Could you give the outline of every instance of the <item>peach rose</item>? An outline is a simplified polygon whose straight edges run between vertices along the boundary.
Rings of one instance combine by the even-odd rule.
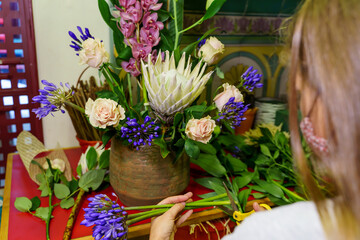
[[[205,44],[199,49],[198,56],[203,58],[203,59],[206,63],[210,65],[214,63],[224,51],[224,45],[215,37],[210,37],[210,38],[206,40]]]
[[[226,83],[222,85],[224,89],[225,90],[214,97],[216,98],[213,99],[219,111],[221,111],[224,105],[228,102],[231,97],[235,97],[234,101],[237,102],[243,101],[243,96],[241,93],[239,89],[232,85],[230,85],[227,83]]]
[[[64,160],[56,158],[57,159],[51,160],[50,161],[51,165],[53,169],[58,169],[62,172],[64,172],[65,168],[65,164]],[[42,167],[44,168],[42,169],[46,169],[45,170],[49,168],[49,166],[47,162],[45,162]]]
[[[214,120],[212,120],[210,116],[209,116],[199,119],[193,119],[189,120],[186,126],[185,132],[188,138],[206,144],[210,141],[213,132],[216,125]]]
[[[82,49],[79,53],[80,60],[79,64],[88,64],[90,67],[97,68],[101,67],[102,63],[109,62],[109,53],[105,50],[103,42],[102,43],[99,39],[95,39],[89,38],[83,42],[82,45]]]
[[[103,128],[104,130],[108,126],[116,127],[119,123],[119,121],[125,119],[125,111],[123,107],[116,102],[110,99],[99,98],[94,101],[89,98],[85,106],[85,113],[89,118],[90,124],[95,127]]]

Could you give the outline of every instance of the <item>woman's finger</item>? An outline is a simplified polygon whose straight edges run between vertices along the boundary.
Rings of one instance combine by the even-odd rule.
[[[179,213],[184,209],[185,205],[185,203],[183,202],[179,203],[178,203],[173,206],[167,211],[162,215],[162,217],[169,220],[170,221],[174,221]]]
[[[191,192],[189,192],[183,195],[181,195],[169,197],[165,199],[158,203],[158,205],[162,205],[167,204],[183,202],[187,201],[188,199],[192,197],[193,193]]]
[[[176,223],[176,227],[178,227],[190,217],[193,212],[193,210],[188,210],[190,211],[184,212],[186,213],[182,215]]]
[[[262,207],[256,202],[253,203],[253,208],[255,212],[263,211],[266,210]]]

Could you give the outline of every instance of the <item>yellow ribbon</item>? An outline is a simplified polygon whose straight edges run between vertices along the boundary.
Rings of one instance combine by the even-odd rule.
[[[242,221],[247,217],[254,213],[255,211],[253,210],[251,211],[246,213],[242,213],[239,211],[234,211],[233,216],[233,217],[236,221],[237,225],[239,225],[241,221]],[[269,205],[265,204],[260,204],[261,207],[263,207],[268,210],[271,210],[271,207]]]

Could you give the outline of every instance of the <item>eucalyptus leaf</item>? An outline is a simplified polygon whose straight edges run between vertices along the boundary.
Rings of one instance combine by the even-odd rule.
[[[79,181],[79,187],[83,189],[84,191],[88,192],[90,189],[95,190],[100,186],[104,178],[106,171],[107,170],[101,169],[95,169],[89,171],[82,176],[81,177]]]
[[[90,147],[86,155],[86,161],[88,169],[91,170],[95,168],[97,164],[98,155],[94,147]]]
[[[74,204],[75,203],[74,198],[70,197],[72,198],[67,199],[63,199],[60,203],[60,207],[64,209],[68,209],[72,207]]]
[[[221,177],[225,175],[226,171],[226,170],[222,165],[216,155],[208,154],[203,154],[201,153],[198,158],[199,159],[191,159],[191,162],[197,165],[198,165],[210,174],[216,177]]]
[[[26,197],[17,197],[14,203],[15,208],[19,211],[23,212],[27,212],[31,209],[32,205],[32,201]]]
[[[70,193],[70,192],[69,188],[65,185],[64,184],[60,184],[56,183],[54,186],[54,192],[55,196],[59,199],[63,199],[69,195]]]
[[[40,199],[36,196],[32,198],[31,201],[32,205],[30,209],[30,211],[35,211],[41,204],[41,203]]]
[[[36,209],[35,216],[40,218],[45,221],[49,220],[48,219],[49,211],[49,207],[40,207]]]

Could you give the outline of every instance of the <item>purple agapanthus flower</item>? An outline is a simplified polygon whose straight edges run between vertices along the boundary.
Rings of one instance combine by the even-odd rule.
[[[82,48],[82,42],[90,38],[94,39],[94,38],[90,33],[89,29],[87,28],[83,31],[81,27],[79,26],[77,26],[77,28],[80,33],[80,37],[82,41],[80,41],[78,37],[71,31],[67,32],[74,41],[71,41],[72,45],[68,45],[71,47],[77,52],[81,50]],[[75,55],[79,55],[78,53]]]
[[[138,123],[138,120],[134,118],[134,119],[127,118],[127,122],[126,123],[121,129],[122,134],[121,137],[127,139],[129,143],[130,143],[138,150],[139,150],[139,146],[146,145],[152,146],[151,145],[151,143],[153,139],[159,137],[158,132],[160,128],[159,126],[156,126],[149,116],[146,116],[143,123]]]
[[[240,126],[241,122],[245,120],[244,114],[247,110],[250,104],[246,105],[245,105],[243,101],[239,102],[235,102],[235,97],[231,97],[227,103],[223,106],[222,110],[219,114],[219,116],[218,121],[223,120],[227,121],[231,124],[232,128],[235,128],[236,126]]]
[[[70,85],[67,83],[60,83],[60,87],[57,87],[56,85],[45,80],[42,80],[41,83],[46,86],[44,88],[39,90],[40,95],[38,95],[32,98],[33,102],[42,104],[43,106],[32,110],[37,116],[40,119],[44,117],[53,112],[60,111],[65,114],[65,112],[62,108],[67,100],[72,97],[74,93],[71,89]]]
[[[110,240],[117,239],[121,240],[127,238],[127,233],[128,229],[126,224],[127,214],[123,206],[120,207],[116,202],[111,200],[107,195],[103,194],[99,194],[94,197],[89,198],[90,203],[88,204],[88,208],[84,208],[85,213],[84,215],[85,219],[79,224],[89,227],[94,225],[93,230],[92,236],[97,240],[101,239],[104,240]],[[115,194],[112,195],[116,196]]]
[[[254,88],[259,88],[263,86],[263,85],[260,81],[262,77],[262,74],[258,74],[257,71],[257,69],[253,70],[253,65],[246,70],[246,71],[241,77],[241,81],[243,82],[243,86],[249,91],[252,92]]]

